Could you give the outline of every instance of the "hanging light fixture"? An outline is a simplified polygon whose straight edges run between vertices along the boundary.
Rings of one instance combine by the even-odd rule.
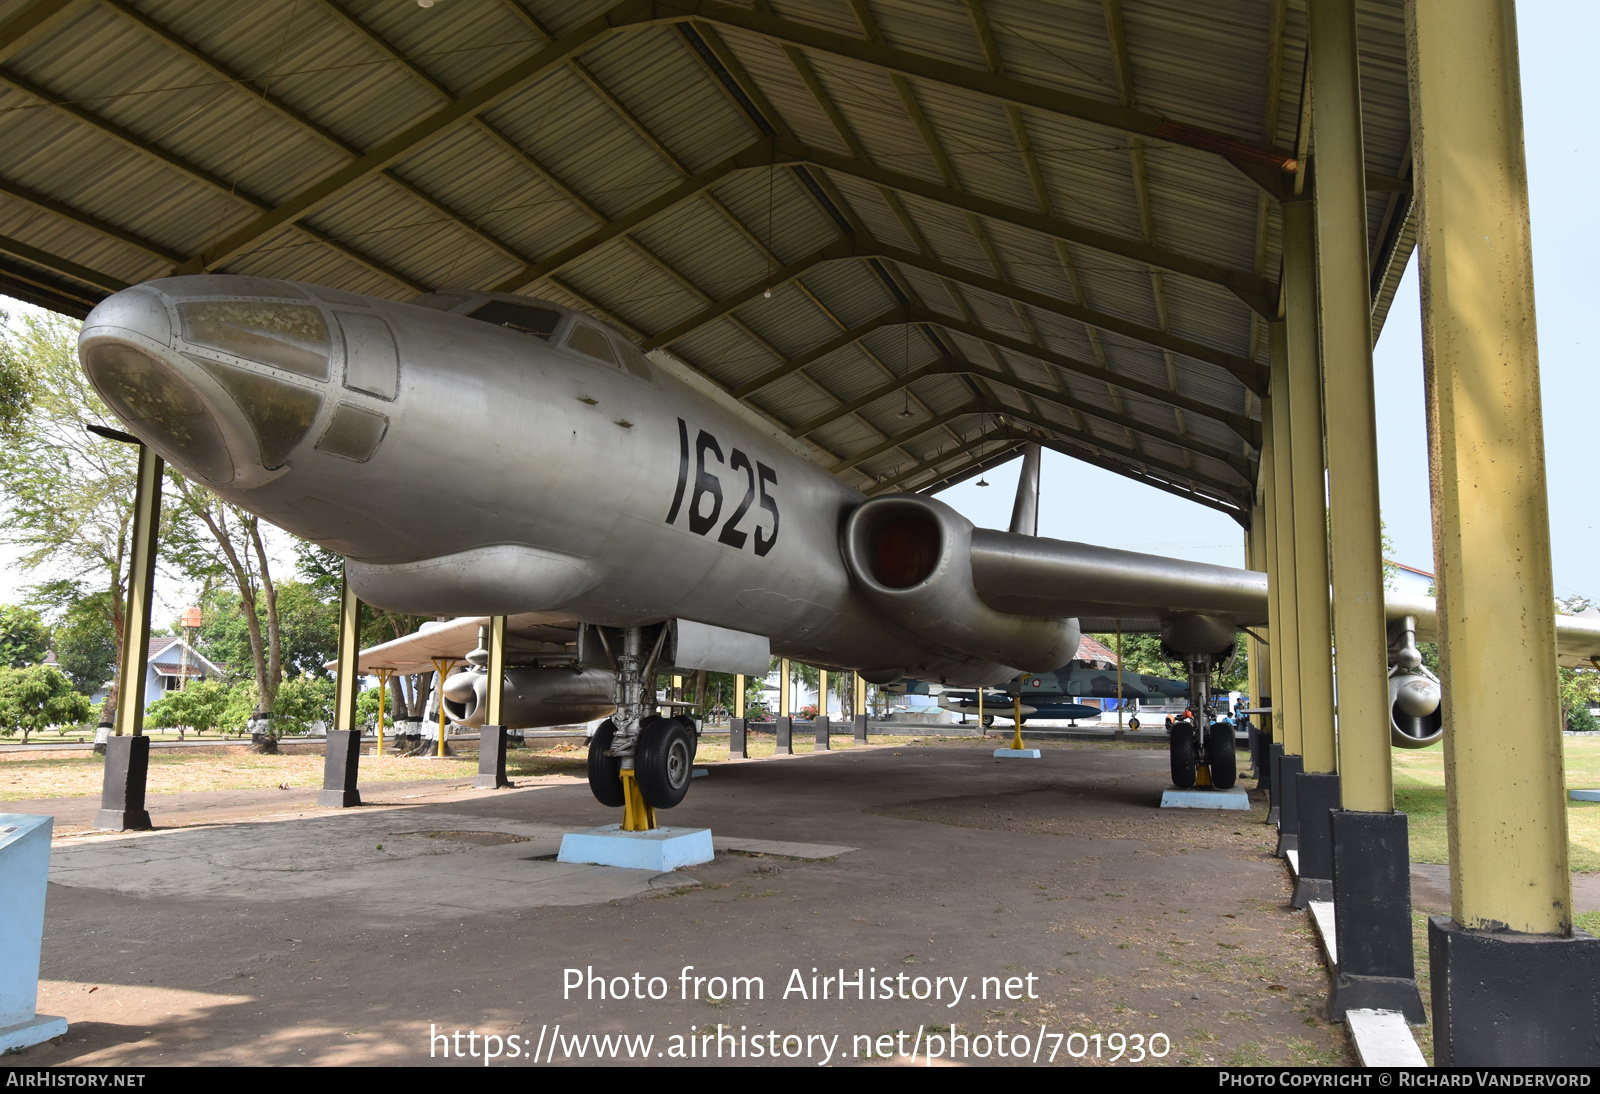
[[[987,418],[985,417],[980,420],[980,427],[981,431],[979,445],[980,450],[986,440],[987,426]],[[983,472],[980,472],[980,477],[975,485],[978,487],[987,487],[990,485],[983,476]]]

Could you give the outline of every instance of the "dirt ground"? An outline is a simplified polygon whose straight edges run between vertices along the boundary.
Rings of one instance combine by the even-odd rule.
[[[507,791],[474,791],[459,778],[371,783],[360,810],[316,810],[313,788],[196,791],[151,796],[150,811],[163,831],[127,837],[85,834],[94,798],[10,802],[5,809],[58,816],[38,1009],[69,1018],[70,1032],[9,1062],[28,1064],[480,1063],[487,1044],[509,1065],[607,1060],[717,1062],[717,1047],[740,1062],[841,1063],[947,1063],[1104,1063],[1352,1064],[1345,1031],[1319,1016],[1328,981],[1307,917],[1288,906],[1289,884],[1257,794],[1250,814],[1157,810],[1168,767],[1164,749],[1049,741],[1042,761],[995,760],[992,742],[960,739],[715,764],[664,824],[710,828],[718,838],[787,842],[782,854],[723,849],[713,862],[664,875],[553,862],[561,831],[617,821],[574,775],[540,774]],[[760,978],[764,997],[727,999],[733,977]],[[631,997],[586,999],[591,976]],[[901,989],[937,998],[885,998]]]

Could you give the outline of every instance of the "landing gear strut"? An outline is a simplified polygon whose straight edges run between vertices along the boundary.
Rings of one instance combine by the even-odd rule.
[[[689,787],[698,736],[693,720],[683,717],[663,717],[651,711],[652,686],[666,634],[663,627],[647,654],[645,628],[625,628],[616,646],[598,626],[593,629],[616,671],[616,714],[601,724],[589,741],[588,776],[592,794],[603,806],[624,808],[623,831],[647,831],[657,827],[655,810],[674,807],[682,801]]]
[[[1169,750],[1173,785],[1182,790],[1198,785],[1230,790],[1237,782],[1237,763],[1233,728],[1227,721],[1212,723],[1213,701],[1211,690],[1211,675],[1214,658],[1211,654],[1185,654],[1193,721],[1182,719],[1173,724],[1169,731]]]

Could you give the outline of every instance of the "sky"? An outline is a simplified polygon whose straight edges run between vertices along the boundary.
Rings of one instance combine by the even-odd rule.
[[[1585,343],[1596,281],[1591,259],[1600,252],[1600,218],[1586,181],[1600,176],[1600,146],[1586,138],[1584,102],[1593,102],[1590,45],[1600,38],[1600,4],[1523,0],[1518,13],[1526,149],[1529,175],[1554,582],[1558,597],[1579,594],[1600,599],[1600,554],[1591,549],[1596,519],[1590,508],[1592,441],[1600,399],[1600,382]],[[1243,565],[1242,531],[1231,517],[1047,450],[1041,474],[1040,535],[1228,565]],[[1432,572],[1433,562],[1423,401],[1418,284],[1414,259],[1407,269],[1375,350],[1381,505],[1394,561]],[[1015,462],[987,473],[988,488],[970,480],[939,495],[981,527],[1007,527],[1019,465]],[[20,587],[41,579],[12,566],[16,552],[0,545],[0,603],[17,601]],[[157,625],[181,608],[191,592],[170,578],[157,582]],[[28,307],[0,296],[0,309],[19,314]]]

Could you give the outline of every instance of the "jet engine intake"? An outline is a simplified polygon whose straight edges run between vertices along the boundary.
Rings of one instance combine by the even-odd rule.
[[[507,728],[533,728],[587,722],[604,716],[614,709],[614,676],[610,671],[590,669],[510,667],[505,670],[502,717]],[[442,686],[445,716],[460,727],[479,728],[485,723],[489,674],[475,667],[452,674]]]
[[[920,636],[960,653],[1029,672],[1049,672],[1071,661],[1079,646],[1080,630],[1075,619],[1045,619],[1012,615],[994,610],[977,595],[972,575],[971,554],[972,523],[944,503],[912,494],[871,499],[858,507],[846,521],[842,543],[847,568],[867,599],[889,619]]]
[[[1389,673],[1389,695],[1392,745],[1404,748],[1422,748],[1437,743],[1443,736],[1442,711],[1442,692],[1439,680],[1423,665],[1422,656],[1415,643],[1416,621],[1414,616],[1405,616],[1390,623],[1388,628],[1390,668]]]

